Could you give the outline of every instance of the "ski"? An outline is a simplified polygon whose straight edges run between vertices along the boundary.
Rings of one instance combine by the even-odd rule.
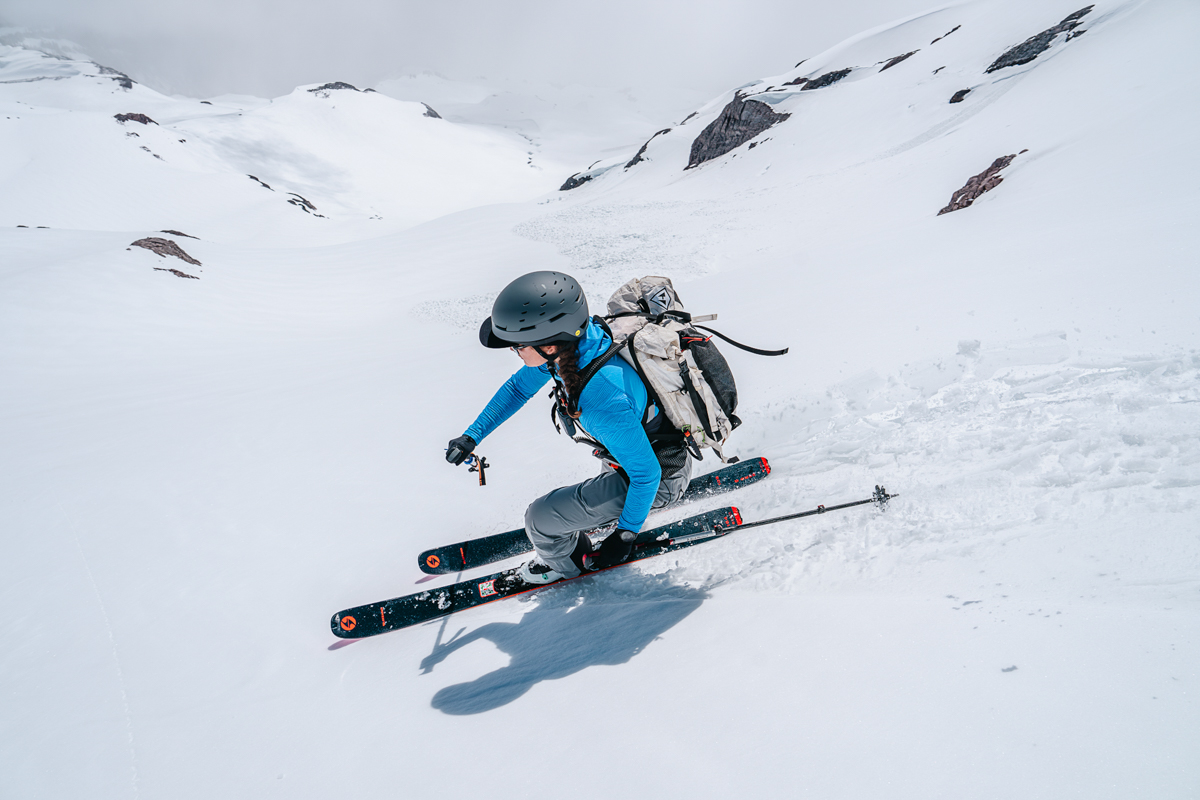
[[[447,574],[490,564],[532,551],[532,546],[523,528],[439,547],[422,552],[418,557],[418,565],[423,572],[430,574]],[[691,480],[679,503],[726,493],[763,479],[770,473],[770,466],[766,458],[758,457],[737,462]]]
[[[502,599],[562,584],[594,573],[588,572],[572,578],[548,584],[530,585],[518,578],[519,567],[483,577],[342,611],[331,617],[331,629],[336,636],[346,639],[365,638],[396,629],[408,627]],[[634,543],[634,550],[628,561],[595,572],[605,571],[724,536],[736,530],[754,528],[860,506],[873,503],[880,511],[886,510],[889,501],[898,496],[877,485],[871,498],[830,506],[820,505],[813,509],[745,523],[737,507],[728,507],[693,516],[640,534]]]
[[[518,577],[516,568],[451,585],[345,610],[334,615],[331,620],[331,630],[337,636],[348,639],[364,638],[436,619],[456,612],[552,586],[686,547],[723,535],[743,523],[736,507],[726,507],[697,515],[641,533],[635,541],[635,548],[629,559],[621,564],[553,583],[534,585],[526,584]]]

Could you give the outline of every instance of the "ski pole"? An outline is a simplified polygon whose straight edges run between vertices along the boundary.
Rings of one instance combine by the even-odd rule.
[[[872,503],[878,506],[881,511],[885,511],[888,501],[900,494],[889,494],[883,486],[876,485],[872,498],[832,506],[818,505],[815,509],[758,521],[743,523],[739,526],[728,528],[718,525],[707,531],[702,531],[678,537],[652,542],[645,545],[658,547],[684,543],[723,535],[730,532],[826,513]]]
[[[486,479],[485,470],[490,466],[486,460],[486,457],[481,456],[471,455],[464,461],[469,467],[469,472],[477,472],[479,475],[479,486],[486,486]]]

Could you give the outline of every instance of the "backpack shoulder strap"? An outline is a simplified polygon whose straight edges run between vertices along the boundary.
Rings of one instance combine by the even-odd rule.
[[[594,359],[580,372],[581,381],[578,394],[567,398],[566,406],[568,414],[574,418],[578,417],[579,412],[578,401],[584,389],[593,377],[624,347],[624,343],[613,343],[607,351]]]

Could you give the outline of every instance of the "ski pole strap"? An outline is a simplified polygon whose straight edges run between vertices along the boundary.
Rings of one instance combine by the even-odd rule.
[[[780,356],[788,353],[789,348],[784,348],[780,350],[765,350],[749,346],[736,341],[719,332],[706,326],[699,325],[695,325],[696,328],[710,332],[729,344],[748,352],[763,356]]]
[[[479,476],[479,486],[486,486],[486,477],[485,470],[490,466],[485,457],[472,454],[465,462],[469,467],[469,472],[477,472]]]

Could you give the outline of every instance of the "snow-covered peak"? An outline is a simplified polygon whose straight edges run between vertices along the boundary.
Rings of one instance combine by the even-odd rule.
[[[558,178],[532,163],[528,142],[512,133],[439,120],[424,103],[398,100],[337,81],[301,86],[279,99],[224,97],[207,100],[167,97],[91,61],[54,56],[21,47],[0,48],[0,109],[5,114],[0,134],[0,175],[6,190],[0,198],[0,226],[106,229],[179,228],[228,239],[335,241],[376,235],[477,205],[530,197],[554,188]],[[260,214],[266,215],[251,227],[245,221]]]

